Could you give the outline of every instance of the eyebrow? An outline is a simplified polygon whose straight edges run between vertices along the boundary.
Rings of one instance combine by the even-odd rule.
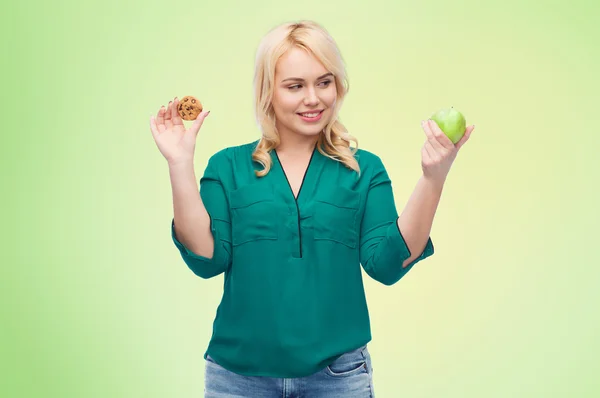
[[[282,79],[282,83],[288,81],[305,81],[303,80],[305,79],[292,77],[293,78],[287,78],[283,80]],[[317,78],[317,81],[326,77],[333,76],[333,73],[329,72]]]

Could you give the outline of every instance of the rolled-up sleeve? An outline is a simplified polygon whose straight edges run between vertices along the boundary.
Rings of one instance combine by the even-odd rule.
[[[360,261],[367,274],[374,279],[386,285],[392,285],[398,281],[418,262],[434,253],[433,243],[430,236],[422,253],[405,267],[401,266],[411,255],[410,251],[400,230],[397,223],[398,215],[394,200],[392,185],[386,170],[380,159],[376,158],[373,164],[374,169],[367,194],[365,209],[361,225],[360,248]]]
[[[175,225],[173,218],[171,222],[171,234],[173,242],[178,249],[184,261],[193,272],[200,277],[207,279],[223,273],[231,265],[231,226],[228,202],[225,191],[218,174],[219,166],[214,155],[209,161],[203,176],[200,180],[200,194],[204,205],[210,217],[210,227],[214,240],[214,250],[212,258],[203,257],[191,251],[177,239],[175,232]]]

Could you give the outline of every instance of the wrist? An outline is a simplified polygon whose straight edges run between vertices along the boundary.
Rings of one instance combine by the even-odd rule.
[[[193,169],[194,165],[193,159],[179,159],[177,160],[168,160],[167,162],[170,169],[186,169],[192,167]]]
[[[421,179],[426,185],[432,189],[437,191],[437,190],[441,191],[443,189],[446,179],[447,178],[440,177],[428,176],[424,174],[425,175],[422,175]]]

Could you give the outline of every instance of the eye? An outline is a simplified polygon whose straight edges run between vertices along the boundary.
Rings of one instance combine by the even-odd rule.
[[[326,88],[331,82],[331,80],[326,80],[322,82],[321,83],[322,85],[323,83]]]
[[[293,90],[294,90],[301,87],[300,85],[291,85],[293,86],[289,86],[288,89]]]

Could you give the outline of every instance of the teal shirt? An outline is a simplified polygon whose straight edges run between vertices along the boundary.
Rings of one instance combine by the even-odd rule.
[[[433,254],[434,250],[430,237],[421,255],[404,269],[401,264],[411,255],[397,225],[398,215],[394,200],[391,182],[380,158],[365,150],[358,150],[355,156],[361,168],[361,175],[322,154],[315,148],[297,198],[293,194],[275,150],[271,152],[272,168],[265,177],[256,177],[254,170],[263,167],[251,159],[257,142],[223,149],[211,157],[200,181],[200,194],[211,220],[211,229],[215,240],[214,253],[211,259],[196,255],[178,241],[171,223],[172,238],[187,266],[202,279],[224,274],[224,292],[213,323],[213,334],[203,358],[210,356],[224,368],[242,375],[287,378],[307,376],[323,369],[343,353],[362,346],[371,340],[370,322],[360,264],[369,276],[385,285],[395,284],[419,261]]]

